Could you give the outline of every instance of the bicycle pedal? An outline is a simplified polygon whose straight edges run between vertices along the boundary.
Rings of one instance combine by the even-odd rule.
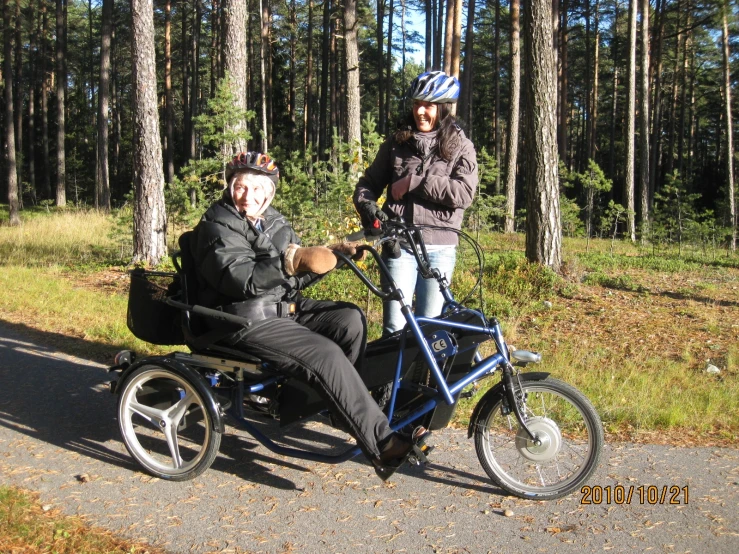
[[[411,453],[408,458],[409,463],[416,466],[424,465],[428,463],[428,459],[426,453],[430,452],[431,448],[429,447],[424,448],[417,445],[414,445]]]
[[[431,432],[424,427],[420,426],[413,430],[412,437],[412,442],[419,447],[424,445],[426,441],[431,434]]]

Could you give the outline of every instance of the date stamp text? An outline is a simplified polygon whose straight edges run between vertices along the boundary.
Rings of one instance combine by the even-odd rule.
[[[580,491],[582,495],[579,504],[586,505],[614,504],[619,505],[627,504],[670,505],[687,505],[689,501],[689,489],[688,485],[681,487],[674,485],[670,486],[666,485],[659,486],[653,485],[646,486],[642,485],[637,486],[631,485],[597,486],[583,486]]]

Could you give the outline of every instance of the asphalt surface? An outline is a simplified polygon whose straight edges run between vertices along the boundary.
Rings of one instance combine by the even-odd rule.
[[[504,496],[485,476],[465,431],[447,429],[433,434],[432,463],[424,469],[404,467],[386,484],[377,479],[370,465],[359,458],[335,466],[276,457],[249,436],[229,428],[213,466],[199,478],[181,483],[163,482],[139,471],[121,442],[116,419],[116,398],[107,391],[109,376],[102,365],[56,351],[54,335],[28,331],[21,326],[0,322],[0,482],[38,491],[44,503],[131,538],[147,541],[173,552],[475,552],[684,552],[739,553],[739,450],[721,448],[680,448],[654,445],[608,444],[599,468],[590,480],[591,494],[577,492],[559,501],[535,502]],[[285,438],[286,443],[338,448],[346,446],[344,435],[315,420],[292,428]],[[618,485],[632,498],[615,497]],[[670,487],[680,488],[670,505]]]

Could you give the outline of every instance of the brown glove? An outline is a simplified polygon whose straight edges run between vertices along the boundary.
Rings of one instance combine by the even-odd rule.
[[[315,247],[300,247],[294,244],[290,244],[284,255],[284,261],[285,271],[290,275],[307,272],[312,272],[318,274],[323,274],[335,268],[337,262],[337,258],[329,248],[319,246]]]
[[[332,245],[328,246],[328,248],[335,252],[339,252],[351,258],[356,261],[363,261],[366,257],[366,251],[357,252],[357,247],[361,245],[361,242],[356,241],[354,242],[345,242]]]

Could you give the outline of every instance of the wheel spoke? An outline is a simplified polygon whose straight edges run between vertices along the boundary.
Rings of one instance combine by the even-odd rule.
[[[139,403],[133,400],[129,404],[129,409],[139,415],[150,423],[151,423],[154,428],[159,429],[165,415],[163,411],[147,405]]]
[[[165,435],[172,459],[173,468],[178,469],[182,467],[182,459],[179,450],[179,444],[177,432],[177,426],[174,422],[170,420],[164,430]]]
[[[176,430],[179,425],[182,418],[185,414],[188,407],[195,399],[195,395],[189,390],[185,396],[165,411],[164,414],[172,423],[172,425]]]

